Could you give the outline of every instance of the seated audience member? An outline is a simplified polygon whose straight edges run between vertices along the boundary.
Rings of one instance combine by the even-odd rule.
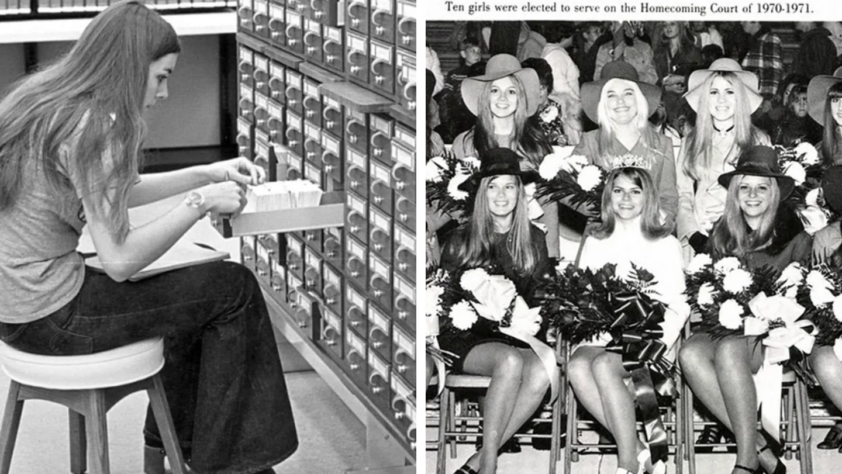
[[[546,61],[540,58],[531,58],[522,62],[522,67],[534,69],[538,75],[540,83],[540,102],[538,110],[530,119],[537,122],[543,130],[547,138],[553,146],[565,146],[578,144],[581,133],[581,125],[578,119],[581,109],[579,101],[568,93],[559,93],[553,89],[553,73]]]

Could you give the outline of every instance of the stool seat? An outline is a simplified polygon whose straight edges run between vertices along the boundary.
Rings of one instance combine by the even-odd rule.
[[[38,355],[20,351],[0,342],[0,360],[7,376],[22,384],[50,389],[73,390],[99,389],[127,385],[153,376],[163,368],[164,362],[163,349],[164,345],[161,337],[145,340],[110,350],[86,355],[64,356]]]

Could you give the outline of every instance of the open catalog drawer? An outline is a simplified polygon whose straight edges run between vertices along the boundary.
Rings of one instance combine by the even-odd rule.
[[[229,215],[211,215],[211,223],[220,233],[225,238],[273,233],[279,233],[344,226],[345,191],[335,191],[322,194],[320,202],[318,206],[291,208],[271,211],[253,212],[244,212],[232,219]]]

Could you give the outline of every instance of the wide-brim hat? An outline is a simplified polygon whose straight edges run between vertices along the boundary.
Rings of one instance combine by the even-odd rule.
[[[774,178],[777,180],[780,191],[780,199],[783,200],[791,194],[795,185],[794,180],[790,177],[783,174],[780,169],[778,163],[778,154],[773,148],[765,146],[752,146],[743,151],[737,162],[736,168],[732,171],[720,175],[718,179],[719,184],[728,190],[732,177],[739,175],[744,175]]]
[[[525,91],[526,108],[528,117],[533,115],[537,112],[539,105],[540,82],[537,72],[530,68],[523,68],[516,57],[508,54],[499,54],[490,58],[486,64],[485,74],[464,79],[461,84],[461,92],[463,100],[469,111],[477,117],[479,110],[479,99],[482,92],[487,83],[509,76],[516,76],[522,84]]]
[[[810,80],[807,91],[808,107],[808,113],[818,124],[823,125],[825,108],[826,101],[829,89],[834,85],[842,81],[842,67],[835,70],[833,75],[819,75]]]
[[[823,197],[827,205],[837,214],[842,214],[842,165],[835,165],[827,168],[822,176],[821,184]]]
[[[695,112],[699,113],[699,104],[701,96],[708,91],[702,91],[702,87],[707,79],[713,74],[717,72],[729,72],[734,73],[739,80],[743,83],[748,93],[748,100],[751,114],[761,106],[763,99],[759,92],[759,80],[756,74],[743,70],[739,63],[732,59],[728,58],[721,58],[712,62],[708,68],[694,71],[690,74],[687,82],[688,90],[684,95],[684,97]]]
[[[517,153],[507,148],[499,147],[480,154],[479,157],[481,163],[479,171],[473,174],[471,178],[460,184],[459,189],[471,192],[476,190],[483,178],[504,175],[512,175],[520,177],[522,184],[525,185],[534,182],[538,179],[539,175],[536,171],[530,170],[523,170],[520,163],[522,159]]]
[[[640,81],[637,70],[629,63],[622,61],[614,61],[606,64],[601,71],[600,79],[583,84],[580,91],[582,107],[585,113],[594,123],[598,123],[598,112],[599,102],[603,88],[610,79],[621,79],[633,82],[638,86],[647,101],[650,116],[656,112],[660,104],[661,96],[661,89],[654,85]]]

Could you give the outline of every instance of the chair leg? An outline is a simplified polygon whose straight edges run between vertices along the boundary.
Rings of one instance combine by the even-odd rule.
[[[450,397],[449,390],[446,386],[440,396],[439,419],[438,443],[437,456],[437,461],[436,474],[445,474],[446,464],[447,437],[446,433],[450,422],[449,417],[450,409],[449,405]]]
[[[70,461],[72,474],[84,474],[87,469],[86,449],[87,450],[85,423],[85,417],[72,409],[68,409],[69,418],[70,448]]]
[[[570,474],[572,469],[573,445],[577,438],[577,421],[575,395],[569,392],[570,389],[568,385],[565,389],[567,392],[566,397],[567,405],[566,410],[567,414],[566,435],[566,439],[564,455],[564,474]]]
[[[695,455],[695,433],[694,400],[692,391],[686,385],[687,389],[685,390],[686,396],[686,404],[687,408],[686,413],[687,420],[686,423],[687,427],[686,438],[686,445],[689,474],[696,474]]]
[[[786,421],[784,424],[785,429],[783,438],[785,443],[784,458],[788,460],[792,459],[793,451],[800,460],[800,453],[795,449],[796,435],[795,425],[793,424],[795,419],[794,413],[796,386],[793,384],[784,391],[784,399],[782,404],[787,416]]]
[[[175,429],[166,398],[164,388],[159,375],[155,374],[151,379],[153,386],[147,390],[152,409],[158,426],[170,465],[173,474],[185,474],[186,470],[182,453],[177,438]]]
[[[674,409],[675,422],[673,427],[675,435],[675,453],[674,460],[676,467],[676,474],[683,474],[684,450],[684,446],[685,418],[685,411],[684,404],[686,399],[683,392],[684,388],[682,382],[678,381],[679,386],[677,392],[677,397],[675,400],[675,411]]]
[[[101,389],[87,391],[85,422],[88,440],[88,458],[90,470],[90,474],[110,474],[110,468],[108,446],[107,423],[105,403],[105,391]]]
[[[20,391],[20,384],[13,380],[10,383],[4,414],[0,428],[0,474],[9,474],[11,462],[23,408],[24,400],[18,400],[18,396]]]
[[[801,456],[800,463],[801,473],[813,473],[811,446],[811,442],[810,438],[812,425],[810,416],[809,401],[806,385],[800,380],[796,382],[796,405],[799,449]]]
[[[560,433],[561,403],[560,398],[558,398],[552,402],[552,415],[551,436],[550,445],[549,468],[549,474],[556,474],[557,466],[559,455]]]

